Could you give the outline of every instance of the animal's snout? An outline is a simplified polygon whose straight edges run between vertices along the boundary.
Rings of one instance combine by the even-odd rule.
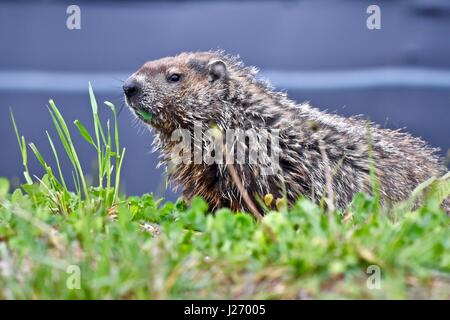
[[[123,90],[126,96],[126,97],[130,98],[136,95],[140,90],[140,84],[132,77],[131,77],[127,79],[123,85]]]

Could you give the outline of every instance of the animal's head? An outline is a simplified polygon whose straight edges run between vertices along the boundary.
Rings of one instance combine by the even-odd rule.
[[[252,68],[245,68],[236,58],[225,55],[220,52],[198,52],[196,53],[183,53],[173,57],[168,57],[146,63],[125,81],[123,88],[127,103],[142,120],[159,130],[168,133],[176,128],[188,126],[195,121],[208,122],[220,122],[227,111],[222,109],[236,94],[236,88],[240,88],[236,81],[250,80],[257,71]]]

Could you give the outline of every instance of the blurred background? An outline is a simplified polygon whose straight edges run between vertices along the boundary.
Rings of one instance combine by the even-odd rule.
[[[246,64],[259,66],[263,76],[298,102],[309,101],[319,108],[344,115],[363,114],[386,128],[402,128],[426,140],[433,146],[441,148],[441,155],[445,156],[450,146],[450,0],[392,0],[380,1],[346,0],[226,1],[95,1],[91,0],[72,3],[61,1],[1,1],[0,6],[0,175],[10,178],[15,186],[23,182],[20,154],[9,115],[9,108],[13,109],[21,134],[35,143],[49,163],[53,164],[51,150],[46,138],[45,129],[56,139],[56,134],[46,107],[49,98],[53,98],[70,125],[77,118],[91,130],[92,124],[88,92],[88,80],[92,83],[99,102],[111,101],[120,109],[123,105],[122,82],[146,61],[186,51],[222,49],[232,54],[239,54]],[[156,169],[157,154],[151,153],[152,134],[135,126],[129,111],[126,107],[118,114],[122,143],[127,149],[122,178],[125,191],[129,195],[151,192],[172,200],[176,195],[163,187],[163,169]],[[83,140],[72,125],[73,136],[85,167],[95,170],[97,158],[93,149]],[[66,26],[67,6],[77,4],[81,10],[81,30],[69,30]],[[377,4],[381,10],[381,30],[369,30],[366,24],[368,5]],[[30,151],[31,171],[39,176],[44,174]],[[62,159],[67,176],[71,175],[68,159]],[[102,105],[101,110],[104,117],[108,115],[107,107]]]

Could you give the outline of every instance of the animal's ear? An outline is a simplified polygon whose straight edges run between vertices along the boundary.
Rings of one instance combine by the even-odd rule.
[[[227,78],[227,68],[224,62],[220,60],[212,60],[208,65],[208,78],[211,83],[217,80],[219,80]]]

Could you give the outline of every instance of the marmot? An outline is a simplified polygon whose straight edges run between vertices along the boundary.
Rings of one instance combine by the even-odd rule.
[[[256,68],[244,66],[238,57],[227,55],[221,51],[185,53],[148,62],[126,80],[123,87],[128,105],[139,115],[141,119],[156,130],[154,145],[162,154],[160,163],[169,164],[175,144],[171,136],[175,129],[184,128],[193,136],[195,121],[217,126],[223,132],[234,128],[279,130],[279,171],[274,174],[262,174],[258,164],[235,164],[234,167],[245,189],[253,202],[257,203],[264,195],[271,194],[276,198],[285,196],[291,205],[301,195],[318,202],[332,191],[333,206],[343,209],[350,203],[356,192],[372,193],[373,176],[377,176],[381,203],[386,204],[407,199],[415,187],[430,177],[442,175],[446,170],[436,153],[437,149],[430,148],[424,141],[399,130],[384,129],[360,117],[345,117],[320,111],[306,103],[298,104],[288,98],[285,93],[275,91],[269,83],[258,78]],[[169,173],[169,180],[184,187],[183,195],[187,200],[199,195],[207,200],[212,210],[222,207],[247,211],[249,207],[226,165],[222,164],[191,163],[178,163]],[[243,144],[249,149],[253,146],[247,141]]]

